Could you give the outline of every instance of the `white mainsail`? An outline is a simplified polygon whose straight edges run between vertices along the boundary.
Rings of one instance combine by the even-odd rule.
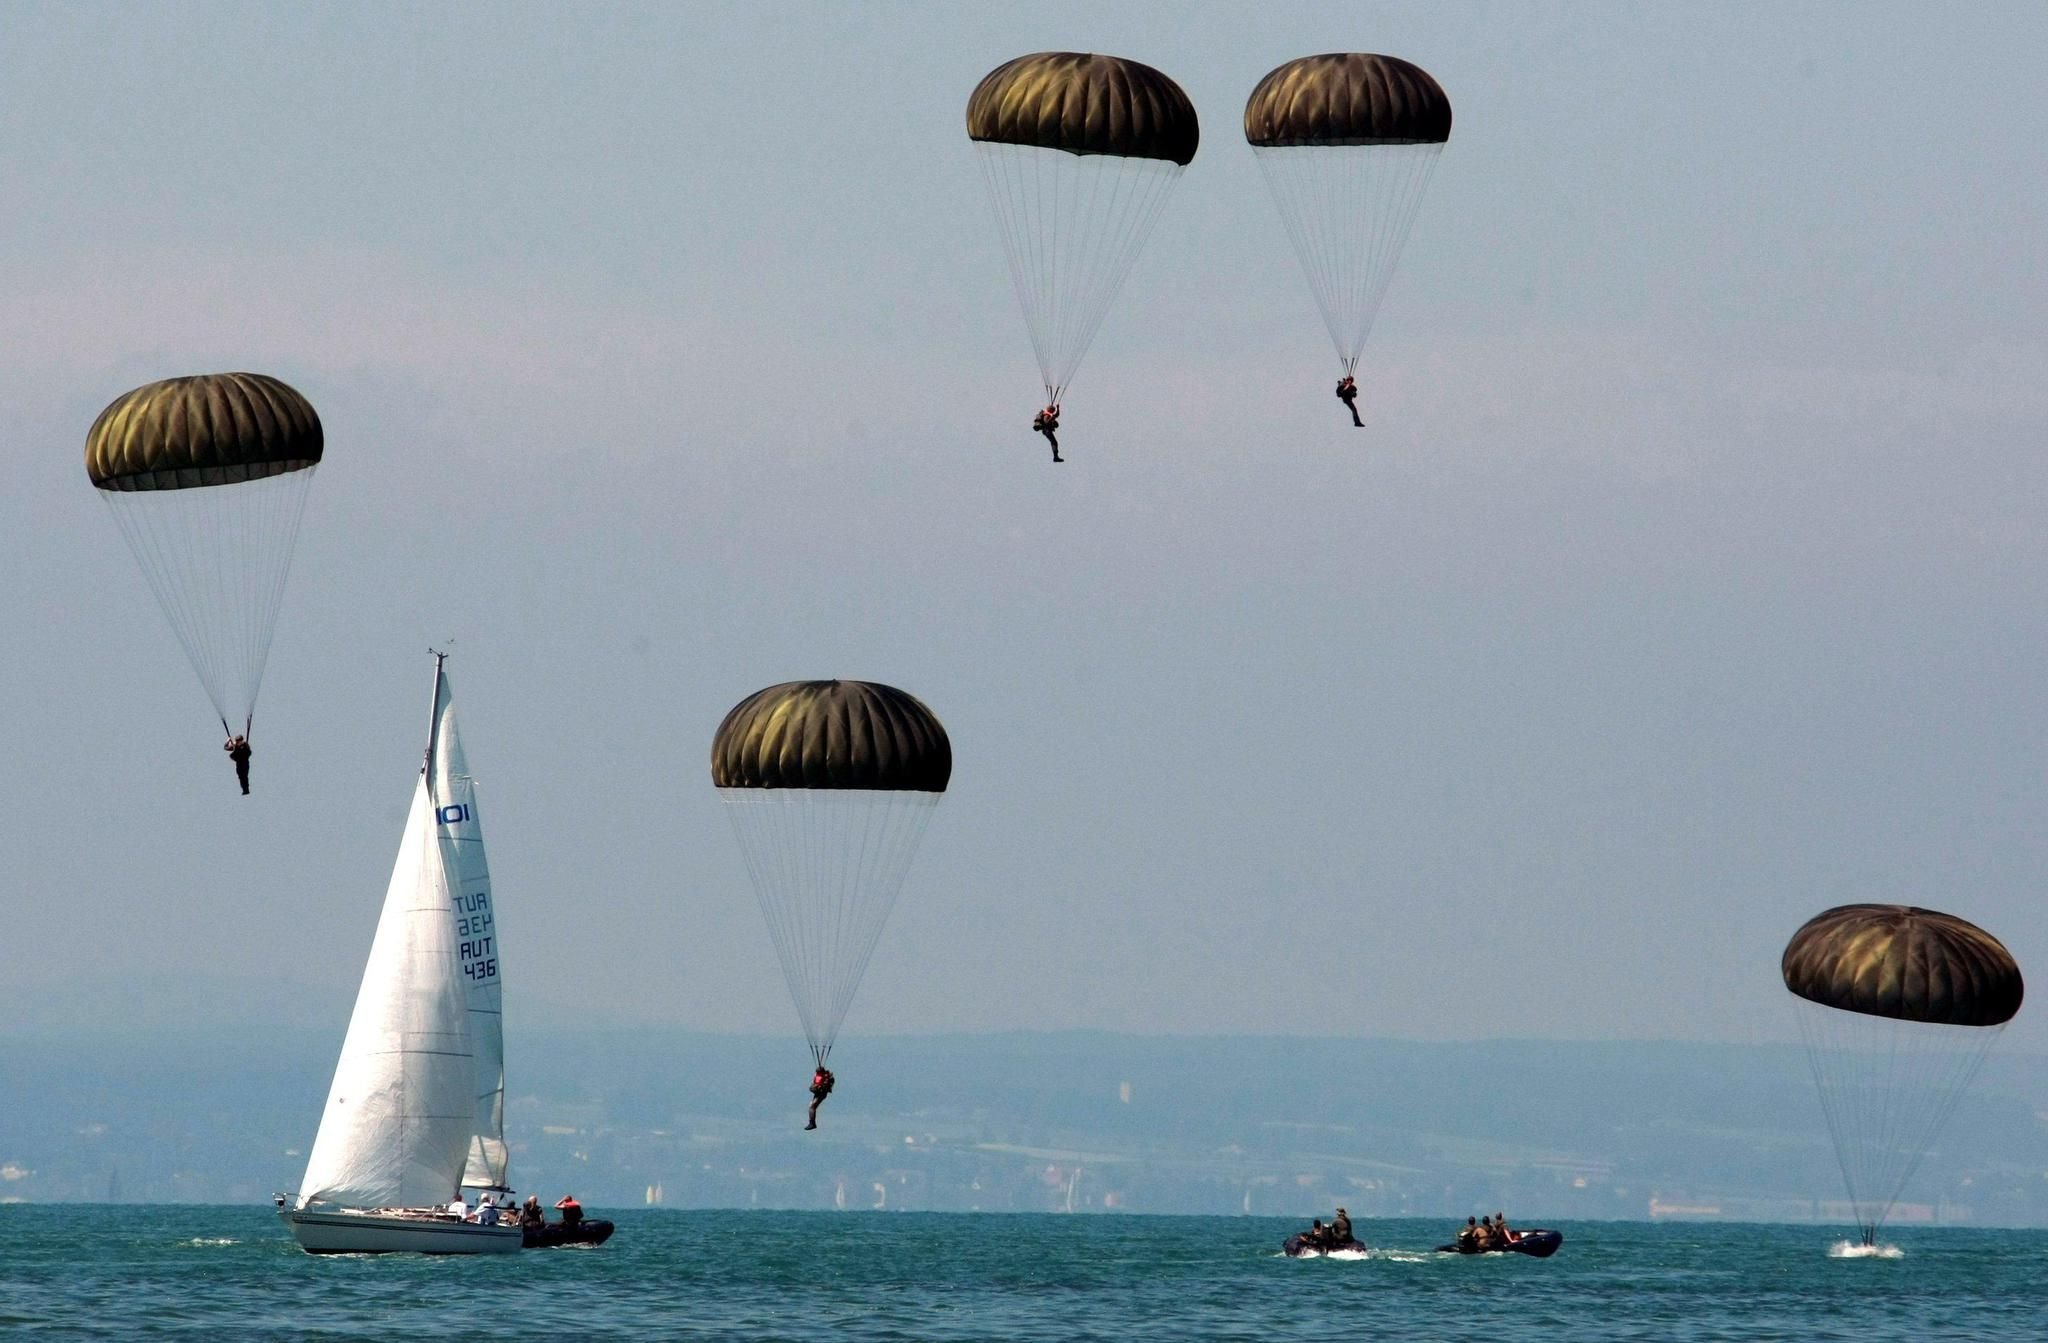
[[[450,686],[443,672],[438,700],[439,713],[432,773],[437,831],[449,876],[460,979],[466,1002],[475,1068],[474,1123],[461,1183],[464,1187],[495,1190],[507,1189],[508,1155],[503,1134],[504,1080],[501,964],[489,876],[474,787],[458,734]]]
[[[435,805],[424,773],[417,784],[375,937],[296,1205],[302,1209],[315,1202],[360,1208],[425,1207],[446,1201],[454,1194],[475,1129],[476,1069],[470,1037],[469,1010],[458,967],[450,873],[434,831]]]

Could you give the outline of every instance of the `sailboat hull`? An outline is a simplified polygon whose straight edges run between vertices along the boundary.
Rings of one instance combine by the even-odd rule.
[[[522,1248],[523,1235],[517,1224],[487,1226],[423,1212],[301,1209],[282,1208],[278,1214],[302,1248],[309,1253],[408,1253],[458,1255],[513,1252]]]

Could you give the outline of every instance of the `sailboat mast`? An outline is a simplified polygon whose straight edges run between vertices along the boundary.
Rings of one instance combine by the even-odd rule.
[[[429,733],[421,773],[431,779],[430,773],[438,740],[438,731],[440,716],[439,710],[443,680],[441,675],[447,653],[429,648],[429,652],[435,657],[435,666],[430,715]]]

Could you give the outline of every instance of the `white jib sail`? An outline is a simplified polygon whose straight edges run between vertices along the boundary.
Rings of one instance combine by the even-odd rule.
[[[473,783],[457,730],[451,687],[443,673],[433,787],[436,826],[450,879],[459,971],[468,1011],[475,1070],[474,1133],[460,1183],[468,1188],[501,1189],[508,1187],[508,1155],[503,1134],[504,1074],[501,964],[489,875]]]
[[[421,1207],[447,1201],[455,1193],[474,1131],[476,1071],[471,1049],[468,1006],[461,987],[448,871],[433,832],[434,805],[424,776],[415,791],[394,870],[298,1200],[301,1208],[316,1201],[352,1207]]]

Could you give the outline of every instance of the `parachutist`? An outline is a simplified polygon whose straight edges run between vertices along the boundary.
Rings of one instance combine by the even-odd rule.
[[[1336,394],[1350,405],[1353,374],[1435,165],[1452,131],[1453,109],[1444,88],[1426,70],[1396,56],[1352,52],[1307,56],[1278,65],[1258,82],[1244,106],[1243,131],[1284,219],[1346,375]],[[1353,427],[1365,427],[1353,405]]]
[[[245,735],[235,734],[228,739],[223,748],[228,754],[233,763],[242,794],[246,795],[250,794],[249,773],[252,749]]]
[[[1160,70],[1115,56],[1043,50],[1005,62],[981,79],[966,103],[965,130],[983,167],[995,216],[1050,403],[1072,379],[1101,321],[1200,143],[1199,117],[1186,92]],[[1063,460],[1054,433],[1034,423],[1049,438],[1055,463]]]
[[[1363,422],[1359,415],[1356,404],[1358,392],[1354,377],[1347,373],[1337,384],[1335,394],[1343,402],[1351,414],[1355,427],[1364,428]]]
[[[324,454],[324,437],[316,411],[298,392],[277,379],[254,372],[172,377],[133,389],[107,405],[86,437],[84,463],[89,481],[109,507],[214,705],[225,738],[233,738],[232,719],[243,718],[246,737],[309,484]]]
[[[1860,903],[1834,907],[1806,921],[1788,942],[1781,958],[1782,980],[1800,1008],[1799,1023],[1863,1242],[1872,1244],[1900,1192],[1903,1171],[1913,1170],[1999,1032],[2021,1007],[2024,977],[2009,950],[1991,933],[1957,916],[1914,906]]]
[[[734,829],[817,1071],[811,1082],[829,1088],[832,1046],[928,817],[945,792],[952,770],[952,747],[943,726],[927,706],[899,688],[851,679],[786,682],[757,691],[733,707],[712,737],[711,778]]]
[[[816,1120],[818,1108],[831,1092],[837,1080],[831,1071],[820,1064],[814,1073],[809,1089],[812,1098],[805,1127],[806,1131],[815,1130],[818,1126]]]
[[[1056,432],[1059,426],[1059,404],[1053,403],[1036,413],[1033,422],[1033,430],[1045,436],[1051,446],[1053,462],[1058,463],[1063,462],[1056,436]]]

